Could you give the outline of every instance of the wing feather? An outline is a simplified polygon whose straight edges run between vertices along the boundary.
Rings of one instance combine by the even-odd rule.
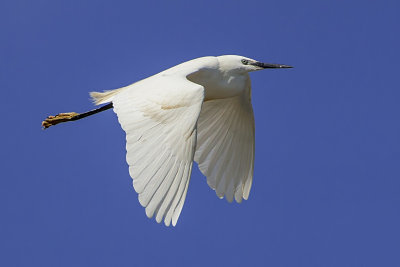
[[[198,123],[197,129],[198,133],[195,160],[198,164],[201,171],[207,178],[208,185],[216,191],[217,196],[221,198],[225,196],[230,203],[234,198],[239,204],[244,199],[248,198],[253,178],[254,160],[254,119],[250,96],[250,81],[246,90],[243,94],[231,98],[211,100],[204,102]]]
[[[135,191],[139,194],[138,198],[141,205],[146,208],[146,215],[151,218],[155,215],[157,223],[163,220],[167,226],[171,224],[176,225],[178,219],[184,203],[189,182],[195,149],[197,134],[196,127],[204,96],[204,87],[186,80],[186,77],[160,75],[142,81],[126,88],[113,97],[114,110],[123,129],[126,133],[126,147],[127,151],[126,160],[129,166],[129,173],[132,178]]]

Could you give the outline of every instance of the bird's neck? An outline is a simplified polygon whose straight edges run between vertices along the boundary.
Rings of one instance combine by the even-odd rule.
[[[188,77],[189,80],[205,87],[205,100],[217,99],[226,98],[232,97],[242,93],[245,89],[249,76],[247,73],[238,73],[218,71],[214,69],[202,69],[197,72],[190,75]]]

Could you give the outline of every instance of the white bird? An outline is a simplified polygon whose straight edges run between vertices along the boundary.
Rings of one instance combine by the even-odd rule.
[[[163,219],[166,226],[176,225],[184,203],[190,179],[193,161],[197,162],[200,170],[207,178],[207,183],[216,193],[219,198],[225,197],[230,203],[234,199],[239,203],[244,199],[248,199],[253,177],[255,137],[254,119],[251,101],[251,84],[248,72],[269,68],[292,68],[286,65],[262,63],[246,57],[234,55],[225,55],[216,57],[202,57],[183,63],[150,77],[125,87],[100,93],[92,91],[91,95],[96,105],[110,103],[101,108],[81,114],[75,113],[62,113],[55,116],[49,116],[42,124],[44,128],[63,122],[77,120],[113,107],[120,123],[126,134],[126,160],[129,166],[129,173],[133,180],[133,186],[138,195],[140,204],[144,207],[148,218],[154,217],[159,224]]]

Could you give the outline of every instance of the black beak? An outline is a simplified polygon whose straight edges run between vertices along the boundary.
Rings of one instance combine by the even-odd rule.
[[[260,67],[265,69],[268,68],[293,68],[292,66],[279,64],[264,63],[260,62],[255,62],[253,63],[249,63],[252,65]]]

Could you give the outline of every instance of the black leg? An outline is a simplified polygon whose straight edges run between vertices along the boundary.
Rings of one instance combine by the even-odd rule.
[[[42,127],[45,129],[49,128],[51,126],[61,123],[71,121],[75,121],[95,114],[109,109],[113,108],[113,105],[114,104],[110,103],[106,105],[101,107],[87,112],[81,113],[69,112],[71,113],[61,113],[54,116],[50,116],[45,119],[42,123]]]

